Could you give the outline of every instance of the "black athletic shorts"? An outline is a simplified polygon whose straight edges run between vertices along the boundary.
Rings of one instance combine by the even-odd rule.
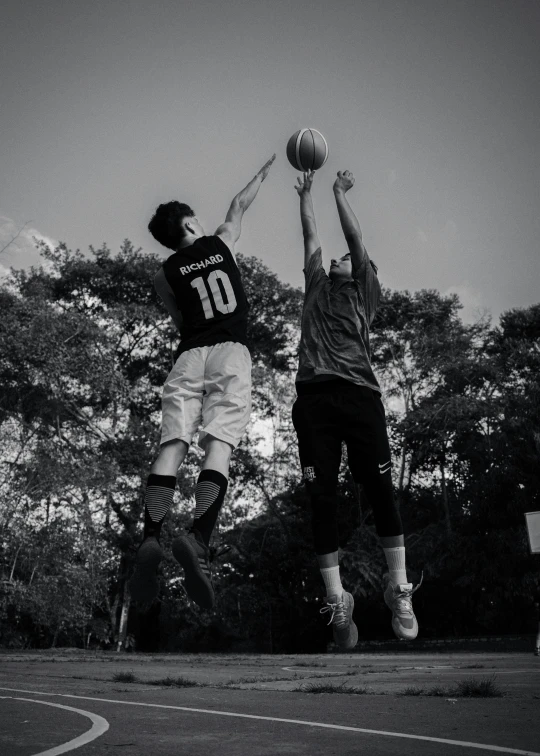
[[[296,384],[298,396],[293,406],[292,419],[298,437],[299,453],[304,480],[308,481],[315,480],[328,492],[336,488],[341,460],[343,441],[347,447],[349,468],[355,481],[363,484],[369,497],[369,489],[387,489],[389,481],[391,490],[391,460],[384,408],[379,393],[369,388],[357,385],[343,379],[336,379],[322,382]]]

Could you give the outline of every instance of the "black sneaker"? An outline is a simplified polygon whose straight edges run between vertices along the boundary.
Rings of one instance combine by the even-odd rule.
[[[195,528],[191,531],[174,539],[172,546],[173,555],[183,568],[185,575],[185,588],[189,597],[203,609],[212,609],[215,601],[214,589],[212,584],[210,568],[211,550],[204,542],[200,534]]]
[[[151,536],[144,540],[137,550],[135,568],[134,573],[130,581],[129,585],[131,597],[134,601],[145,602],[151,602],[158,596],[159,590],[159,581],[157,575],[157,569],[164,556],[160,545],[158,541],[155,537]]]

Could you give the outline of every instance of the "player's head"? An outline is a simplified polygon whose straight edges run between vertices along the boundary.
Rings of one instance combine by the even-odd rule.
[[[330,280],[337,281],[348,280],[352,279],[352,262],[350,252],[339,259],[332,259],[329,274]],[[378,268],[371,259],[369,261],[372,269],[376,276],[378,273]]]
[[[329,272],[330,279],[335,282],[347,280],[352,280],[352,265],[350,252],[338,259],[332,259]]]
[[[158,206],[148,226],[150,232],[156,240],[164,246],[172,250],[176,250],[180,247],[192,243],[197,238],[204,236],[204,231],[194,212],[187,204],[176,201],[172,201]]]

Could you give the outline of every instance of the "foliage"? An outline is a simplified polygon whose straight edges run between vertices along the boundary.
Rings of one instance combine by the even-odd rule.
[[[174,361],[177,335],[151,284],[160,259],[133,247],[127,239],[117,255],[104,246],[85,256],[62,245],[52,250],[41,244],[43,266],[16,272],[0,288],[0,439],[4,452],[0,465],[0,646],[72,644],[127,648],[134,636],[140,650],[263,650],[273,652],[312,652],[324,650],[330,634],[319,614],[322,593],[311,544],[309,503],[300,482],[295,436],[291,421],[302,292],[284,284],[256,258],[238,258],[251,307],[249,332],[253,364],[254,420],[231,465],[231,483],[215,540],[230,551],[214,563],[218,602],[214,613],[201,612],[187,600],[177,563],[168,555],[161,572],[161,600],[150,607],[131,606],[126,586],[142,527],[143,496],[147,473],[158,448],[161,386]],[[416,582],[424,571],[424,585],[414,598],[423,635],[519,632],[532,627],[534,598],[539,589],[537,568],[527,549],[523,513],[540,509],[540,305],[505,312],[496,328],[487,319],[468,326],[459,319],[459,299],[430,290],[415,292],[385,290],[372,332],[373,362],[385,393],[396,491],[406,531],[408,570]],[[381,599],[385,562],[374,527],[372,503],[352,484],[344,458],[339,493],[340,543],[344,582],[361,603],[359,630],[364,637],[391,636],[387,610]],[[194,447],[180,472],[174,507],[162,533],[165,551],[177,530],[190,522],[201,453]]]

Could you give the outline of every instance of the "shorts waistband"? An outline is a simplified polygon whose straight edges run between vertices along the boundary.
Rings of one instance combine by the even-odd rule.
[[[297,396],[319,394],[334,394],[341,393],[345,391],[357,394],[363,394],[371,396],[373,394],[379,394],[367,386],[362,386],[354,383],[343,378],[336,378],[327,381],[303,382],[297,382],[296,385]]]

